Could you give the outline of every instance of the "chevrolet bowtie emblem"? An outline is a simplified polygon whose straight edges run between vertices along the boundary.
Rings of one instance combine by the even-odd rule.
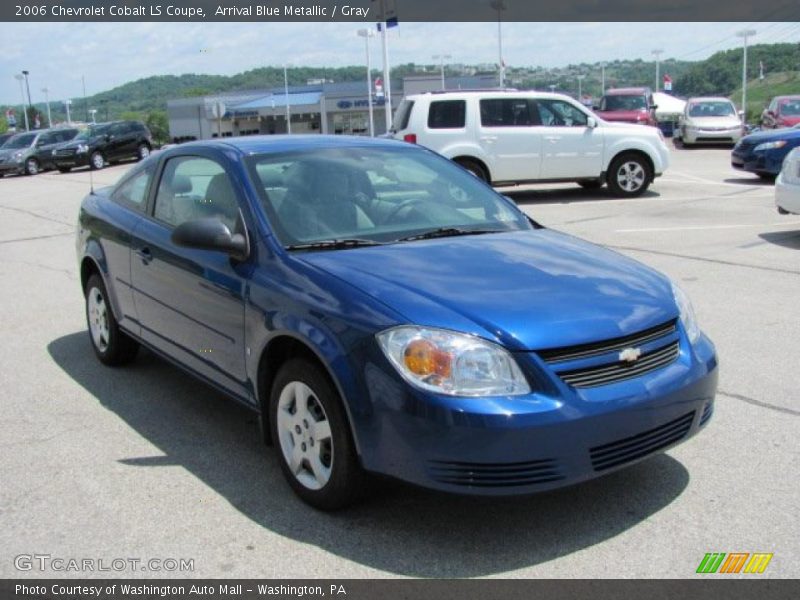
[[[632,363],[638,360],[642,353],[641,348],[628,347],[621,351],[618,356],[619,361],[624,362]]]

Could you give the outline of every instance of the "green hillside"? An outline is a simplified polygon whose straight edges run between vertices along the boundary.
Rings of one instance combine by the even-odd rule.
[[[800,73],[794,72],[782,72],[765,75],[764,80],[756,79],[747,82],[747,108],[748,120],[755,122],[772,97],[780,95],[800,94]],[[728,96],[739,106],[742,95],[741,85]]]

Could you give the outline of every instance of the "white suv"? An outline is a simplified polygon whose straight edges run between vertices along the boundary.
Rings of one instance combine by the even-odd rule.
[[[600,188],[605,182],[615,196],[630,197],[644,193],[655,177],[660,176],[668,166],[669,152],[661,133],[656,127],[606,122],[571,98],[561,94],[496,90],[485,91],[434,92],[407,96],[396,110],[393,137],[425,146],[458,163],[480,178],[495,185],[518,183],[574,181],[587,188]]]

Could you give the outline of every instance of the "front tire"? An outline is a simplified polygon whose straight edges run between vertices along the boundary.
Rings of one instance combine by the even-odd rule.
[[[134,359],[140,345],[120,329],[112,311],[107,292],[102,278],[97,274],[93,274],[89,279],[86,285],[86,316],[92,345],[96,355],[101,362],[110,366],[118,366],[129,362]]]
[[[323,510],[336,510],[352,504],[364,493],[365,475],[359,463],[341,398],[320,365],[304,359],[291,359],[280,368],[273,383],[270,400],[270,423],[271,433],[282,471],[293,491],[306,503]]]
[[[636,197],[642,195],[648,188],[652,179],[651,167],[645,158],[638,154],[628,153],[616,157],[612,162],[608,170],[607,183],[612,194],[618,197]]]
[[[105,167],[105,160],[103,156],[100,152],[96,151],[90,156],[90,168],[93,170],[99,170]]]
[[[38,161],[34,158],[30,158],[26,160],[25,167],[25,174],[30,176],[35,175],[39,172],[40,168]]]

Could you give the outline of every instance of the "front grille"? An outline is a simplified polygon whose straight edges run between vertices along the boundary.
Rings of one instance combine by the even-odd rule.
[[[72,156],[76,154],[76,150],[74,149],[57,149],[55,152],[55,156],[59,156],[63,157]]]
[[[433,479],[441,483],[469,487],[501,487],[524,486],[558,481],[564,478],[555,459],[542,459],[533,461],[509,463],[479,463],[429,460],[429,471]]]
[[[675,341],[648,353],[643,354],[634,362],[619,361],[611,364],[562,372],[558,374],[564,382],[571,386],[584,388],[605,385],[639,376],[663,367],[674,361],[679,356],[679,343]]]
[[[596,447],[590,449],[591,462],[595,471],[603,471],[644,457],[665,448],[678,442],[688,434],[694,418],[695,410],[665,424],[639,434]]]
[[[712,142],[719,143],[730,142],[734,141],[732,137],[725,137],[719,136],[721,137],[700,137],[696,138],[696,141],[701,142]]]
[[[538,351],[540,357],[549,364],[580,358],[586,358],[603,354],[642,344],[670,334],[676,331],[677,318],[665,323],[634,334],[593,343]]]

